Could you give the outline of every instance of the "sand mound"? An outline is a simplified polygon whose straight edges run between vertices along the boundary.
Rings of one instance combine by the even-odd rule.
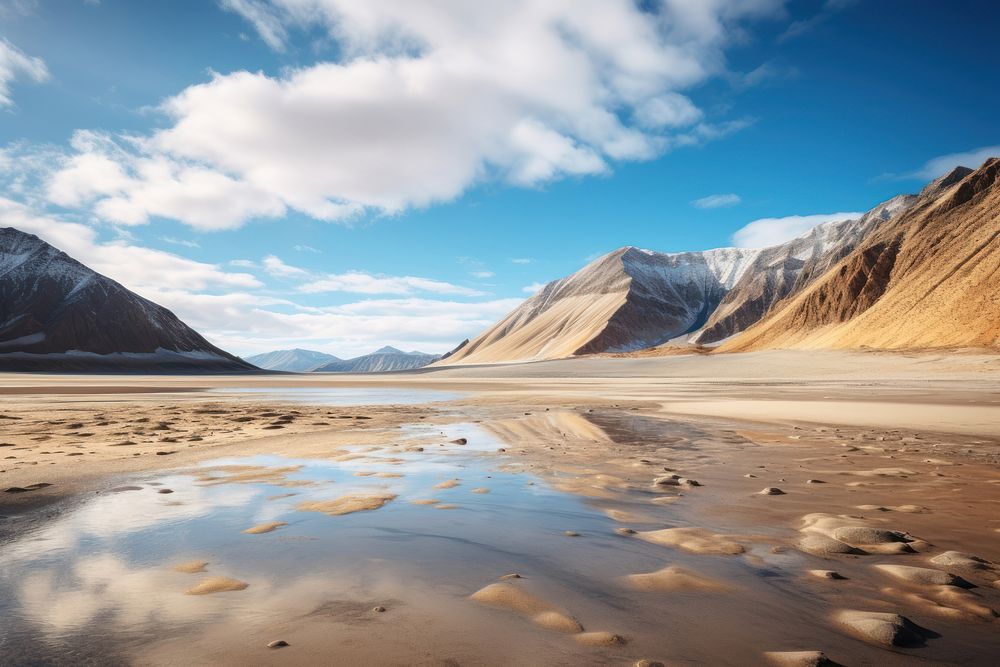
[[[891,564],[877,564],[874,568],[897,579],[910,583],[941,586],[959,586],[968,587],[968,582],[952,574],[934,569],[911,566]]]
[[[980,557],[956,551],[947,551],[930,559],[931,563],[968,573],[981,574],[995,573],[997,569],[996,565]]]
[[[901,615],[889,613],[849,610],[844,610],[836,613],[834,620],[851,634],[862,640],[881,645],[907,647],[920,646],[925,643],[925,637],[934,635]]]
[[[321,512],[333,516],[344,515],[361,511],[369,511],[378,509],[397,497],[395,494],[361,495],[352,494],[343,496],[332,500],[302,503],[297,506],[298,511],[306,511]]]
[[[575,640],[585,645],[592,646],[607,646],[620,645],[626,643],[625,639],[619,635],[613,633],[602,631],[596,631],[594,632],[582,632],[574,636]]]
[[[434,485],[434,489],[448,489],[456,487],[461,483],[456,479],[450,479],[452,480],[447,480]]]
[[[420,505],[436,505],[440,503],[440,501],[436,499],[417,499],[411,500],[411,504]]]
[[[799,545],[802,550],[819,555],[838,553],[862,553],[858,549],[864,552],[888,554],[904,553],[914,551],[907,544],[913,540],[907,534],[901,531],[872,527],[863,520],[852,516],[815,513],[803,516],[800,531],[808,536],[800,541]],[[839,547],[836,543],[854,548],[855,551]],[[819,539],[817,536],[828,539]]]
[[[831,660],[821,651],[786,651],[784,652],[765,652],[764,657],[771,664],[783,667],[838,667],[838,664]]]
[[[278,528],[288,525],[286,522],[276,521],[267,522],[241,531],[246,534],[260,534],[272,532]]]
[[[689,528],[673,528],[654,531],[637,532],[636,536],[645,541],[660,545],[678,548],[694,553],[705,554],[742,554],[745,550],[743,546],[724,535],[715,534],[700,528]]]
[[[191,561],[175,565],[172,569],[177,572],[186,573],[191,574],[205,572],[205,568],[210,563],[207,561]]]
[[[802,551],[818,556],[825,557],[848,554],[857,555],[865,554],[865,552],[852,546],[821,534],[807,534],[798,541],[798,548]]]
[[[240,591],[246,589],[249,585],[248,583],[222,576],[209,578],[203,581],[194,587],[185,592],[189,595],[202,595],[233,591]]]
[[[522,590],[517,585],[507,582],[489,584],[469,597],[474,601],[491,606],[512,611],[528,618],[534,623],[549,630],[570,634],[583,632],[583,626],[575,619],[557,609],[553,605]]]
[[[722,582],[676,566],[669,566],[654,572],[629,575],[625,578],[632,586],[643,590],[663,592],[726,592],[732,590],[730,586]]]

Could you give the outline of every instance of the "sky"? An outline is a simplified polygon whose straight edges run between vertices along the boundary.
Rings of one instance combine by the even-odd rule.
[[[972,167],[1000,151],[1000,72],[993,59],[1000,12],[993,0],[510,0],[492,3],[433,0],[0,0],[0,224],[37,234],[84,263],[168,308],[214,343],[240,356],[297,346],[349,357],[388,346],[441,353],[497,321],[538,288],[625,244],[666,252],[781,243],[822,222],[856,215],[897,194],[911,192],[960,163]]]

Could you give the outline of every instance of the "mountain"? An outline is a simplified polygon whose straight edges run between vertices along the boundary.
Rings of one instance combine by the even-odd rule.
[[[0,228],[0,369],[11,371],[184,371],[223,372],[255,370],[253,366],[211,344],[166,309],[137,295],[111,279],[95,272],[39,238],[12,228]]]
[[[788,242],[763,249],[725,249],[671,254],[625,247],[599,258],[569,277],[552,282],[495,325],[439,361],[438,365],[515,362],[559,358],[591,353],[633,351],[672,342],[716,346],[729,350],[792,346],[801,347],[902,347],[998,345],[998,308],[997,231],[999,203],[994,183],[995,159],[975,172],[961,167],[925,188],[919,195],[901,195],[880,204],[858,218],[823,224]]]
[[[875,207],[859,218],[820,224],[805,234],[786,243],[763,249],[728,293],[700,331],[691,338],[692,342],[707,345],[719,342],[747,328],[759,320],[778,302],[793,294],[797,293],[849,253],[876,228],[908,210],[919,199],[912,195],[900,195]]]
[[[703,324],[758,254],[760,250],[724,249],[701,252],[666,254],[625,246],[600,258],[570,276],[550,283],[498,323],[449,356],[442,364],[469,364],[550,359],[594,352],[633,350],[651,346],[695,330]]]
[[[322,365],[333,362],[341,361],[338,357],[321,352],[296,348],[288,350],[278,350],[247,357],[246,361],[260,368],[271,370],[291,372],[308,372]]]
[[[975,171],[961,167],[929,185],[905,212],[877,230],[794,297],[782,303],[757,324],[722,346],[724,351],[743,351],[770,348],[872,348],[1000,347],[1000,159],[992,158]]]
[[[373,373],[408,370],[423,367],[440,358],[440,355],[435,355],[418,352],[404,352],[390,346],[386,346],[372,353],[347,360],[338,360],[312,369],[317,372],[358,373]]]

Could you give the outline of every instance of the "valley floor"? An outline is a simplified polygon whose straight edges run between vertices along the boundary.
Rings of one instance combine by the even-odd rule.
[[[643,658],[670,664],[812,664],[766,652],[821,651],[842,664],[991,664],[1000,651],[995,610],[1000,608],[1000,357],[981,354],[778,353],[654,358],[592,358],[509,366],[457,367],[381,376],[0,376],[0,598],[0,662],[318,664],[334,653],[351,664],[631,664]],[[278,638],[291,644],[278,651],[265,646]]]

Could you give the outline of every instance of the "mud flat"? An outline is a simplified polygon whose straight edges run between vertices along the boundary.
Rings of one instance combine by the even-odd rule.
[[[224,400],[201,391],[163,393],[173,379],[145,379],[157,392],[101,393],[109,379],[73,377],[72,393],[7,394],[0,426],[3,487],[25,490],[1,493],[0,662],[116,661],[149,664],[321,664],[333,653],[355,664],[637,664],[643,660],[673,664],[992,664],[1000,650],[1000,467],[1000,398],[993,359],[982,355],[945,359],[861,354],[818,358],[815,371],[794,373],[794,361],[765,354],[736,362],[728,379],[693,376],[694,361],[658,362],[641,377],[632,360],[589,359],[534,378],[541,364],[509,369],[458,369],[374,380],[347,378],[344,386],[430,387],[466,393],[454,400],[426,404],[335,406],[278,400],[264,392],[252,400]],[[769,405],[771,412],[719,409],[684,412],[682,405],[740,406],[739,400]],[[936,417],[950,406],[976,410],[962,429]],[[754,377],[745,366],[763,359],[771,364]]]

